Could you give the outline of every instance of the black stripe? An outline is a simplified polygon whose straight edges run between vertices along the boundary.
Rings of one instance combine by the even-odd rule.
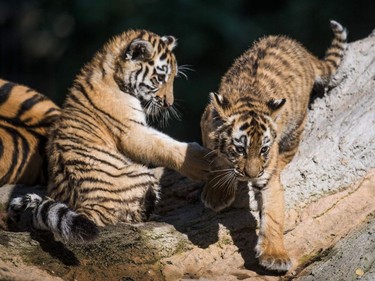
[[[346,43],[346,39],[342,39],[341,36],[343,32],[337,32],[339,33],[337,37],[334,38],[334,40],[338,40],[337,41],[343,44],[344,43]]]
[[[93,123],[90,119],[83,118],[83,116],[81,116],[75,115],[74,117],[70,116],[64,116],[64,119],[62,120],[67,120],[78,123],[78,124],[82,126],[86,126],[89,129],[93,131],[97,130],[98,126],[98,125]],[[79,111],[78,111],[78,113],[83,113],[84,115],[87,114]],[[89,116],[88,114],[87,116]]]
[[[56,112],[58,114],[60,114],[61,110],[59,108],[51,107],[53,108],[49,108],[45,113],[45,115],[46,115]]]
[[[62,207],[58,210],[57,214],[58,218],[57,227],[60,234],[62,231],[61,227],[62,225],[62,220],[65,215],[66,217],[66,215],[69,211],[69,209],[65,206],[66,207]]]
[[[8,82],[4,84],[0,87],[0,105],[4,104],[8,99],[13,88],[14,86],[15,88],[16,84],[11,82]]]
[[[94,109],[104,115],[105,117],[114,122],[118,124],[111,124],[117,128],[120,132],[125,133],[123,127],[128,128],[127,126],[123,124],[123,123],[112,116],[110,114],[99,108],[95,105],[88,95],[85,89],[82,84],[81,84],[77,82],[74,85],[75,89],[76,89],[81,92],[86,99]],[[107,125],[110,130],[111,130],[111,126],[109,126]],[[103,120],[104,124],[108,124],[107,123]],[[95,115],[98,116],[98,114]]]
[[[136,81],[138,77],[143,70],[143,65],[141,65],[141,68],[135,72],[135,73]]]
[[[335,49],[342,50],[340,51],[344,50],[344,48],[343,44],[339,42],[336,42],[334,43],[329,47],[328,52],[331,50]]]
[[[9,181],[13,172],[15,172],[15,174],[18,174],[18,171],[14,171],[17,164],[17,161],[19,157],[18,143],[19,135],[17,131],[12,128],[9,128],[5,126],[1,125],[0,124],[0,128],[4,129],[7,133],[11,135],[13,142],[13,148],[7,148],[9,149],[13,149],[11,162],[9,167],[7,171],[0,179],[0,185],[3,185],[7,183],[11,183]]]
[[[338,67],[338,63],[334,60],[333,59],[325,58],[324,61],[331,64],[336,68]]]
[[[97,206],[106,210],[111,213],[112,212],[116,212],[119,210],[116,208],[109,207],[102,205],[101,205],[94,203],[89,203],[84,205],[86,206],[84,207],[88,207],[84,209],[91,210],[95,210],[95,211],[97,210],[93,208],[96,206]],[[88,208],[89,207],[91,208]]]
[[[160,56],[160,60],[163,61],[167,58],[167,53],[165,52]]]
[[[22,157],[19,166],[17,170],[18,170],[17,172],[18,174],[23,172],[28,159],[28,157],[30,153],[30,147],[28,142],[26,138],[20,133],[19,134],[22,144]]]
[[[85,143],[82,138],[77,138],[74,136],[68,136],[60,134],[58,134],[58,136],[55,141],[56,144],[58,140],[66,140],[77,144],[84,145],[85,145]]]
[[[91,68],[91,64],[89,67],[86,67],[85,80],[86,83],[90,88],[92,91],[94,88],[91,82],[91,78],[92,78],[94,71],[92,66]]]
[[[85,183],[97,183],[106,184],[110,186],[113,186],[113,183],[108,181],[107,181],[97,178],[89,176],[87,177],[83,177],[79,178],[78,183],[80,184],[78,185]]]
[[[49,201],[42,203],[38,208],[38,212],[35,212],[36,216],[38,214],[40,214],[41,220],[42,218],[42,223],[47,226],[49,226],[48,221],[48,217],[51,205],[55,203],[53,200],[49,200]]]
[[[59,129],[74,129],[78,131],[74,133],[77,135],[78,132],[83,132],[90,136],[95,136],[96,139],[104,142],[102,135],[97,134],[94,130],[92,130],[88,129],[83,126],[79,127],[71,125],[63,125],[65,126],[60,126]],[[78,124],[81,125],[83,124]]]
[[[128,192],[129,190],[141,187],[146,187],[152,185],[152,182],[148,181],[146,182],[144,182],[131,185],[118,188],[114,188],[113,185],[114,184],[108,184],[111,186],[105,187],[81,187],[79,190],[81,195],[82,194],[86,194],[94,192],[99,192],[97,191],[104,192],[112,193],[116,194],[117,193]],[[123,202],[127,202],[127,199],[126,201],[124,200]]]
[[[246,122],[245,124],[244,122],[244,124],[240,126],[239,130],[244,131],[250,127],[250,124]]]
[[[255,76],[257,72],[259,66],[259,62],[264,59],[266,53],[266,49],[260,48],[259,47],[256,51],[255,56],[256,56],[255,60],[252,64],[252,75],[254,75]]]
[[[81,203],[92,202],[96,205],[100,205],[98,204],[102,203],[110,202],[122,204],[126,202],[127,202],[127,200],[121,199],[108,198],[96,196],[94,197],[87,197],[82,199]]]
[[[100,51],[98,55],[99,59],[99,63],[100,69],[102,73],[102,77],[103,79],[106,75],[107,74],[105,69],[104,67],[104,63],[106,60],[106,54],[102,51]]]
[[[86,99],[94,109],[101,113],[108,118],[121,125],[123,125],[121,121],[118,120],[112,116],[108,113],[97,107],[93,102],[87,93],[84,87],[79,83],[75,83],[74,87],[82,93]]]
[[[326,59],[328,57],[332,57],[341,58],[342,56],[342,54],[336,51],[330,51],[325,54]]]
[[[288,78],[293,78],[293,76],[289,75],[287,74],[289,73],[285,73],[279,70],[275,65],[268,62],[263,62],[262,67],[262,69],[265,69],[279,77],[283,80],[286,81],[288,81]]]
[[[112,208],[108,208],[104,206],[97,204],[89,204],[85,205],[85,213],[91,217],[93,216],[88,213],[92,213],[92,212],[96,213],[99,217],[103,224],[107,225],[108,224],[112,224],[112,221],[106,217],[105,213],[104,213],[100,210],[92,208],[90,209],[87,208],[87,206],[94,206],[92,207],[98,206],[101,208],[105,209],[109,214],[112,212],[116,212],[117,210]]]
[[[149,71],[149,69],[147,65],[145,65],[145,71],[143,75],[143,79],[142,77],[143,80],[145,76],[146,77],[148,75]]]
[[[68,160],[64,161],[64,164],[67,166],[75,166],[79,165],[86,166],[89,164],[87,162],[75,159],[73,160]]]
[[[37,104],[42,101],[47,100],[47,98],[39,94],[35,94],[35,95],[28,99],[23,102],[20,107],[18,111],[16,116],[19,118],[27,111]]]
[[[144,87],[149,90],[153,90],[154,88],[153,87],[146,84],[142,82],[139,84],[139,85],[143,87]]]
[[[93,147],[83,143],[75,141],[72,142],[85,145],[86,146],[76,146],[72,144],[64,145],[63,146],[83,151],[88,153],[92,153],[93,151],[91,150],[97,151],[113,158],[125,164],[129,164],[126,158],[124,157],[119,156],[108,151],[97,147]],[[70,140],[70,137],[66,137],[66,140]],[[90,150],[86,149],[89,148]]]
[[[124,177],[133,178],[147,176],[156,180],[155,176],[151,173],[144,172],[142,173],[134,174],[134,172],[124,172],[117,174],[113,174],[109,172],[102,169],[96,168],[89,168],[91,169],[87,171],[90,172],[92,172],[103,173],[111,177],[116,178]]]
[[[82,153],[78,151],[74,151],[74,153],[82,156],[96,161],[102,164],[105,164],[118,170],[122,169],[120,168],[122,167],[117,167],[117,166],[105,160],[100,159],[92,155],[86,154],[82,152]],[[86,166],[90,166],[92,165],[84,161],[85,165]],[[66,164],[69,160],[64,163]]]
[[[132,119],[128,119],[128,121],[138,124],[142,126],[148,126],[148,125],[142,122]]]
[[[3,142],[1,138],[0,140],[0,158],[2,158],[4,150]]]

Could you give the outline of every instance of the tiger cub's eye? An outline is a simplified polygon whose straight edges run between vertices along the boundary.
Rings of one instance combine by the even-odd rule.
[[[244,154],[245,152],[245,148],[241,146],[236,146],[236,151],[240,154]]]
[[[157,74],[157,78],[159,82],[165,82],[166,75],[164,74]]]
[[[265,146],[261,148],[260,153],[263,154],[267,153],[269,149],[269,146]]]

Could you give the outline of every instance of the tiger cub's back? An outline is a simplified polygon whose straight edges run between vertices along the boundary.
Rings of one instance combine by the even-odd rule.
[[[45,184],[47,171],[45,166],[45,145],[47,137],[48,129],[60,113],[60,108],[49,99],[43,95],[28,87],[0,79],[0,186],[7,184],[16,184],[16,183],[28,185],[39,184]]]

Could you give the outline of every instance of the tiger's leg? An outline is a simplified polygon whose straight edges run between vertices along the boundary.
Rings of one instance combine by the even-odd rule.
[[[81,201],[77,210],[78,213],[83,214],[93,220],[97,225],[102,226],[111,224],[115,224],[119,222],[138,222],[146,220],[152,211],[159,197],[159,182],[152,169],[148,169],[142,165],[132,164],[123,169],[120,173],[116,174],[116,177],[107,178],[106,181],[111,184],[105,189],[99,192],[94,189],[90,192],[90,188]],[[81,189],[85,190],[84,185]]]
[[[284,238],[283,234],[284,228],[284,215],[285,211],[284,192],[283,187],[280,182],[280,173],[278,170],[270,179],[268,183],[261,191],[262,197],[260,227],[258,241],[255,250],[260,264],[270,270],[283,271],[289,270],[291,266],[291,261],[287,254],[284,243]]]

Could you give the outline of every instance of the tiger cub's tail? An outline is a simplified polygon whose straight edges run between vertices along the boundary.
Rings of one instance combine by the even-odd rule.
[[[72,210],[65,204],[57,202],[50,198],[46,197],[43,200],[38,194],[26,194],[28,195],[14,198],[9,205],[9,215],[12,220],[17,221],[26,210],[31,210],[32,216],[32,227],[36,229],[50,231],[63,240],[67,242],[77,243],[88,242],[97,238],[99,232],[97,227],[94,222],[93,222],[83,215],[77,213]]]
[[[334,34],[334,37],[332,41],[331,45],[327,50],[323,59],[318,61],[315,66],[316,81],[327,82],[330,80],[331,76],[335,74],[342,60],[346,46],[347,40],[347,32],[345,28],[339,23],[333,20],[330,21],[331,28]]]

